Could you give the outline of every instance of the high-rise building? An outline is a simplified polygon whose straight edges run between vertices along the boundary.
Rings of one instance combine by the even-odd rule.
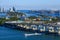
[[[5,11],[3,7],[2,10],[3,13]]]
[[[5,11],[3,7],[2,9],[0,6],[0,12],[4,12]]]
[[[13,11],[15,11],[15,7],[13,7]]]

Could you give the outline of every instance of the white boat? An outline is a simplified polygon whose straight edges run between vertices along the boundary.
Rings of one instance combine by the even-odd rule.
[[[29,34],[25,34],[26,37],[29,36],[41,35],[41,33],[33,33]]]

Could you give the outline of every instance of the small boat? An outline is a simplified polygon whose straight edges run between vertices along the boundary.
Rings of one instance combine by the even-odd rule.
[[[41,35],[41,33],[33,33],[29,34],[25,34],[26,37],[29,36]]]

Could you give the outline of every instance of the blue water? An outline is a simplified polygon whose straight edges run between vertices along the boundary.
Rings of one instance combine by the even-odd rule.
[[[43,14],[47,16],[53,16],[54,17],[59,16],[60,18],[60,14],[58,13],[43,13],[37,12],[33,12],[30,10],[17,10],[17,12],[22,12],[26,14],[28,15],[26,16],[37,16]]]
[[[23,34],[28,33],[30,32],[26,32],[18,30],[8,28],[4,27],[0,27],[0,40],[60,40],[60,37],[58,36],[45,35],[42,34],[37,36],[36,35],[32,36],[27,36],[27,37]]]

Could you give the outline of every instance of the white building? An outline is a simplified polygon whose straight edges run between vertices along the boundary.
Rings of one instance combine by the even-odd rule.
[[[11,12],[15,12],[15,8],[14,7],[10,8],[9,12],[10,11]]]

